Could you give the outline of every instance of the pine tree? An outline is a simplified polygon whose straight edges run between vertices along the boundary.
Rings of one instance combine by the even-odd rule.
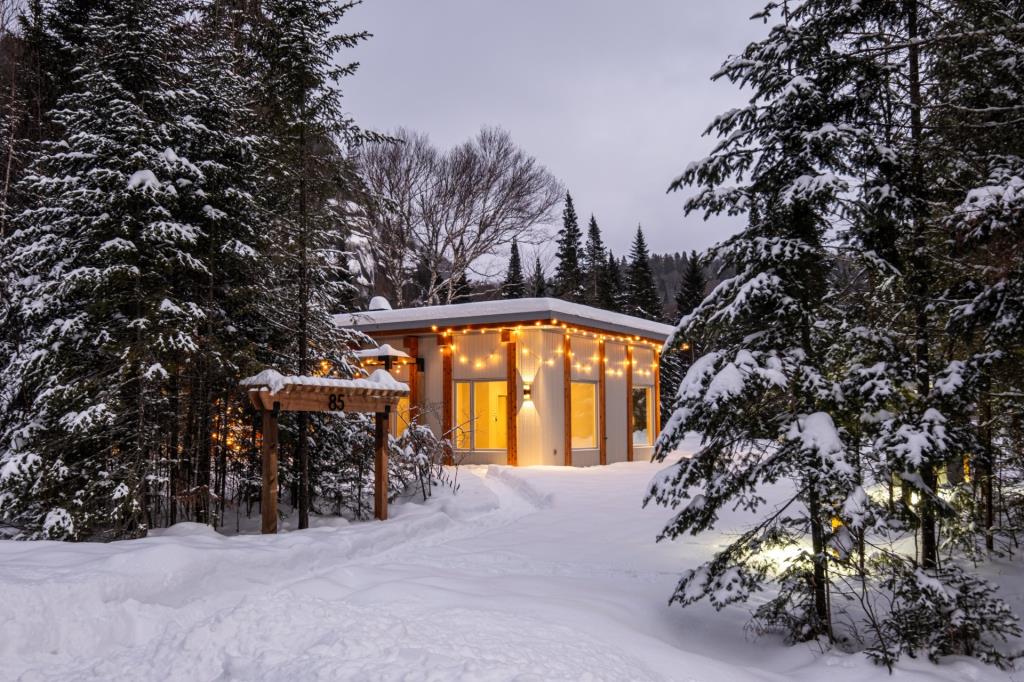
[[[530,296],[540,298],[549,296],[549,289],[540,260],[539,255],[535,259],[534,267],[530,279]]]
[[[343,49],[353,47],[367,37],[366,32],[342,33],[335,30],[353,4],[336,0],[268,0],[262,4],[263,17],[256,34],[257,63],[261,74],[260,100],[267,113],[268,132],[277,140],[276,171],[273,182],[274,235],[281,253],[274,277],[282,284],[266,303],[278,312],[290,346],[281,358],[293,373],[310,375],[319,356],[326,356],[334,370],[343,376],[352,374],[354,365],[344,350],[359,343],[354,334],[337,330],[331,316],[341,310],[345,293],[339,287],[335,270],[348,264],[334,256],[346,237],[343,202],[356,194],[357,179],[352,163],[345,156],[345,148],[364,135],[343,111],[340,80],[355,72],[356,65],[335,66]],[[294,475],[300,528],[308,527],[310,500],[309,453],[311,428],[326,428],[330,418],[318,417],[313,424],[308,413],[300,412],[294,422]]]
[[[254,234],[249,188],[235,184],[229,154],[248,154],[249,142],[225,134],[217,114],[230,115],[216,93],[231,97],[231,83],[209,72],[196,78],[200,63],[191,56],[182,26],[187,7],[173,0],[157,0],[151,3],[113,2],[94,12],[80,32],[86,37],[76,53],[79,66],[72,90],[61,98],[53,115],[63,135],[43,145],[22,185],[33,206],[18,217],[19,232],[4,247],[21,274],[14,297],[27,342],[3,369],[4,383],[11,389],[0,403],[6,428],[0,438],[4,461],[20,475],[5,479],[4,515],[27,535],[57,538],[114,537],[144,533],[149,466],[160,454],[172,407],[167,389],[171,369],[203,346],[211,332],[224,332],[222,313],[205,298],[214,272],[245,272],[254,248],[242,241]]]
[[[959,267],[940,256],[948,247],[949,216],[941,212],[963,194],[947,181],[964,167],[950,151],[939,117],[962,110],[940,86],[939,72],[958,61],[939,56],[946,46],[961,49],[979,39],[984,54],[1004,41],[1005,32],[965,18],[954,5],[925,12],[920,2],[847,4],[822,0],[769,6],[758,16],[783,15],[767,36],[724,65],[719,75],[754,91],[750,105],[718,117],[712,127],[723,140],[710,158],[692,165],[673,187],[698,186],[686,209],[717,213],[749,212],[749,227],[711,252],[738,273],[717,286],[681,324],[671,344],[698,333],[709,347],[683,379],[675,409],[656,447],[662,457],[689,428],[704,433],[703,449],[652,490],[650,500],[684,508],[663,533],[666,538],[711,527],[721,505],[759,505],[751,496],[762,483],[783,478],[795,481],[801,512],[775,510],[707,564],[686,573],[674,598],[684,605],[706,597],[717,605],[743,599],[772,574],[759,553],[809,537],[812,551],[778,572],[778,595],[755,611],[757,629],[784,629],[793,640],[822,635],[862,639],[870,656],[889,666],[902,653],[967,653],[997,662],[1003,661],[993,642],[1020,632],[1006,607],[983,581],[937,559],[940,528],[957,546],[976,532],[967,495],[964,515],[939,495],[938,473],[950,456],[977,450],[980,439],[972,407],[977,375],[941,331],[950,305],[939,288]],[[841,261],[824,248],[825,229],[837,215],[845,216],[847,248]],[[857,629],[840,635],[829,607],[832,593],[862,604],[843,626]],[[830,581],[831,565],[856,577],[855,591]],[[959,608],[972,612],[971,622],[951,623],[939,614]],[[875,485],[889,490],[888,501],[866,494]],[[970,89],[963,71],[954,92]],[[849,273],[852,258],[863,272]],[[945,469],[954,476],[962,462]]]
[[[641,229],[639,225],[632,245],[626,285],[626,312],[631,315],[653,320],[660,320],[663,316],[663,305],[654,282],[653,274],[650,266],[648,249]]]
[[[625,292],[623,288],[621,269],[618,262],[609,250],[604,270],[604,274],[599,291],[598,307],[607,310],[615,312],[622,312],[625,307]]]
[[[706,292],[707,284],[697,251],[692,251],[686,260],[679,287],[675,297],[677,317],[682,317],[690,314],[703,300]]]
[[[581,261],[581,243],[582,235],[578,225],[578,220],[571,195],[567,192],[563,214],[563,225],[558,234],[558,245],[556,256],[558,262],[552,286],[555,295],[564,300],[575,302],[583,302],[585,293],[585,284]]]
[[[503,298],[508,299],[523,298],[526,294],[526,285],[523,274],[520,254],[516,238],[513,238],[508,269],[501,291]]]
[[[598,224],[593,214],[589,222],[586,245],[583,255],[583,261],[582,265],[586,286],[584,301],[590,305],[599,306],[601,298],[601,289],[606,276],[606,252]]]

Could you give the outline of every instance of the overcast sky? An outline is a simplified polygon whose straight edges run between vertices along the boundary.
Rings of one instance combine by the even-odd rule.
[[[766,29],[747,18],[763,5],[763,0],[451,0],[367,0],[346,17],[346,30],[366,28],[375,36],[352,52],[361,64],[358,74],[346,82],[347,106],[361,125],[381,131],[403,126],[426,132],[440,147],[455,144],[472,136],[484,125],[497,125],[509,130],[518,144],[549,168],[572,192],[582,223],[595,213],[610,247],[620,256],[627,251],[637,224],[642,224],[653,253],[706,248],[736,228],[735,220],[723,219],[705,223],[700,215],[683,216],[681,193],[666,194],[666,188],[690,161],[705,156],[712,142],[700,134],[715,114],[744,102],[743,94],[727,82],[712,83],[709,78],[727,55],[738,52]]]

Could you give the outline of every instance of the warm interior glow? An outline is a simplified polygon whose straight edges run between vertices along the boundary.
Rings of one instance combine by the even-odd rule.
[[[460,381],[455,383],[456,448],[467,450],[500,450],[507,448],[507,398],[506,381]]]
[[[645,446],[653,444],[654,435],[652,391],[651,387],[633,387],[633,444]]]
[[[571,441],[572,447],[581,449],[597,447],[597,413],[596,404],[597,384],[592,382],[571,382]]]

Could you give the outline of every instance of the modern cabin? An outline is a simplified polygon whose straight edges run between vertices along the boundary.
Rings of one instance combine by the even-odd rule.
[[[364,332],[380,346],[359,355],[366,367],[385,365],[399,381],[409,384],[411,394],[399,404],[391,419],[392,432],[399,435],[413,419],[452,440],[456,462],[482,464],[586,466],[650,458],[659,422],[659,352],[672,326],[552,298],[527,298],[391,310],[385,301],[374,299],[368,311],[336,315],[335,324]]]

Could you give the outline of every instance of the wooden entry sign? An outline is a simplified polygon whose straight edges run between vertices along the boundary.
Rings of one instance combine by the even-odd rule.
[[[278,417],[281,412],[297,411],[314,412],[362,412],[375,414],[375,467],[374,500],[375,518],[386,521],[388,514],[387,492],[388,488],[387,440],[388,415],[401,399],[410,395],[408,386],[396,381],[384,370],[377,370],[367,379],[348,380],[305,376],[284,376],[273,370],[267,370],[239,383],[245,389],[252,404],[262,415],[262,448],[261,531],[265,534],[277,533],[277,503],[279,440]]]

